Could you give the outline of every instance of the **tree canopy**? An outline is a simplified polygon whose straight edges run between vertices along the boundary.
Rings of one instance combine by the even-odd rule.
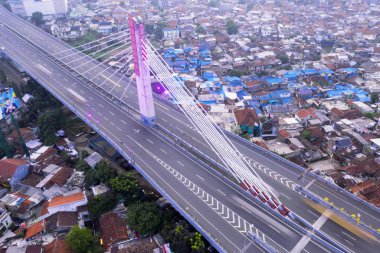
[[[102,196],[97,196],[88,201],[88,209],[90,213],[90,215],[92,219],[96,219],[100,217],[101,215],[102,214],[111,210],[116,206],[116,198],[112,196],[106,196],[108,197]]]
[[[44,24],[43,18],[43,14],[41,12],[37,11],[37,12],[32,13],[31,21],[37,25],[38,26]]]
[[[190,240],[192,253],[202,253],[206,251],[205,243],[204,242],[200,233],[196,231]]]
[[[66,241],[69,247],[77,253],[96,253],[101,252],[101,250],[96,238],[89,229],[85,228],[81,228],[77,225],[73,227],[72,227],[70,231],[67,235],[66,237]]]
[[[134,200],[138,199],[141,195],[141,191],[139,187],[139,185],[135,178],[134,178],[129,174],[127,175],[121,175],[110,179],[109,182],[110,187],[115,191],[121,193],[130,200]]]
[[[142,235],[151,234],[158,230],[161,223],[161,215],[160,211],[155,203],[151,202],[143,202],[139,203],[132,204],[128,207],[127,220],[126,218],[127,223],[130,227],[134,229]]]
[[[238,27],[236,23],[232,20],[228,20],[226,24],[227,29],[227,33],[230,35],[235,34],[237,34],[238,30]]]
[[[92,185],[97,185],[101,183],[105,183],[108,184],[110,179],[115,177],[117,176],[117,172],[115,168],[111,165],[106,162],[102,161],[95,166],[95,169],[88,170],[86,173],[85,179],[85,183],[86,187],[90,187]]]
[[[1,70],[0,71],[0,83],[4,84],[7,80],[5,73]]]
[[[49,146],[54,144],[57,140],[57,138],[55,135],[56,131],[57,131],[63,126],[64,122],[63,120],[64,118],[63,112],[61,108],[59,108],[54,110],[46,112],[39,117],[38,120],[38,127],[41,139],[43,140],[44,144]]]

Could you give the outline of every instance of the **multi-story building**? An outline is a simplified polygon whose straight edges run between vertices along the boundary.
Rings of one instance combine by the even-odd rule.
[[[17,15],[30,17],[35,12],[40,12],[44,15],[62,15],[68,13],[68,0],[12,0],[7,0],[10,6],[13,13]]]

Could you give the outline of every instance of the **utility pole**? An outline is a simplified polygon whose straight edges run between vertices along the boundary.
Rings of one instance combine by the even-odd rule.
[[[1,129],[0,130],[0,148],[3,150],[4,154],[7,158],[11,158],[13,156],[10,148],[5,138]]]
[[[10,114],[12,123],[14,126],[18,134],[22,147],[27,159],[27,161],[30,161],[30,154],[28,149],[25,143],[21,134],[17,123],[15,119],[14,118],[12,111]]]

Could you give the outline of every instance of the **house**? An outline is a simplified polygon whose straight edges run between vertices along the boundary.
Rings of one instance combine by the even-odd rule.
[[[97,152],[93,152],[93,153],[84,159],[85,161],[90,167],[95,168],[96,164],[98,164],[102,159],[102,158]]]
[[[0,234],[1,234],[7,230],[13,222],[10,216],[10,212],[5,211],[7,210],[1,209],[0,210]]]
[[[234,115],[237,123],[240,127],[243,133],[247,133],[250,135],[259,135],[260,125],[260,121],[257,114],[255,110],[250,108],[245,108],[243,109],[238,109],[234,110]]]
[[[127,11],[126,9],[121,7],[122,6],[119,6],[114,9],[113,9],[112,13],[112,17],[113,17],[116,24],[122,24],[126,23]]]
[[[309,108],[307,109],[300,109],[297,113],[296,111],[295,117],[299,122],[304,123],[308,122],[306,121],[312,118],[317,118],[317,116],[314,108]]]
[[[69,231],[73,226],[78,225],[78,213],[76,212],[72,212],[60,211],[46,218],[44,222],[46,231],[50,233],[61,233]]]
[[[61,196],[55,197],[50,200],[47,208],[48,212],[50,215],[60,211],[77,211],[77,208],[81,206],[86,205],[88,201],[86,196],[83,191],[78,193],[76,193],[69,195],[65,196]]]
[[[375,151],[380,151],[380,138],[373,138],[375,139],[370,139],[370,147],[373,151],[377,152]]]
[[[180,38],[180,33],[179,29],[175,28],[164,28],[163,31],[164,36],[163,37],[164,40],[175,40],[179,38]]]
[[[19,159],[15,159],[12,158],[8,159],[0,160],[0,183],[4,185],[10,185],[12,188],[28,175],[29,171],[29,164]]]
[[[129,239],[128,235],[126,225],[124,220],[116,213],[112,211],[111,211],[102,215],[99,220],[100,226],[100,235],[101,239],[103,242],[103,247],[105,251],[109,250],[112,245],[116,242]]]
[[[43,190],[47,190],[51,188],[53,185],[57,185],[61,187],[65,184],[66,180],[71,177],[73,170],[73,169],[66,167],[59,167],[59,168],[55,170],[48,175],[41,181],[36,185],[36,188],[39,188]]]
[[[31,240],[36,238],[43,233],[44,233],[44,221],[41,220],[41,221],[36,222],[28,227],[26,228],[25,239],[26,240]]]
[[[74,253],[74,251],[68,246],[64,237],[63,236],[59,236],[54,239],[54,240],[47,244],[43,246],[43,252],[46,253]]]

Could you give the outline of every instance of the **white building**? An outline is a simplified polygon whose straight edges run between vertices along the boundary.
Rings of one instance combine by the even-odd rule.
[[[12,12],[16,14],[16,15],[25,16],[31,17],[34,12],[40,12],[44,15],[60,15],[68,13],[68,0],[37,0],[39,1],[33,0],[7,0],[10,5]]]

